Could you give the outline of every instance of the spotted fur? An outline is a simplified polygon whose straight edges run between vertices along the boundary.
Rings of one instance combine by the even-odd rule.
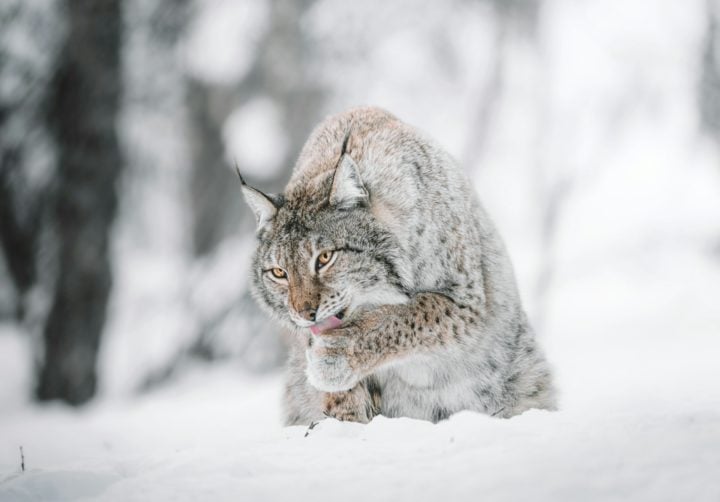
[[[269,196],[243,184],[243,191],[258,220],[257,247],[253,262],[253,292],[262,308],[293,332],[285,397],[286,423],[303,425],[328,416],[365,423],[377,414],[413,417],[437,422],[460,410],[473,410],[500,417],[510,417],[531,408],[554,409],[555,399],[550,372],[521,306],[512,267],[502,242],[463,173],[443,148],[388,113],[376,108],[358,108],[328,118],[315,129],[304,148],[283,195]],[[308,328],[316,322],[343,313],[343,326],[313,336]],[[318,268],[317,258],[323,250],[333,250],[333,261],[329,267]],[[272,276],[273,267],[288,274],[284,280]]]

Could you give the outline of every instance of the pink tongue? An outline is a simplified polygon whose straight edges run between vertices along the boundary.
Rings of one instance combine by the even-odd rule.
[[[315,335],[323,333],[325,331],[334,329],[340,327],[342,324],[342,320],[335,316],[330,317],[325,319],[318,323],[311,326],[310,327],[311,332]]]

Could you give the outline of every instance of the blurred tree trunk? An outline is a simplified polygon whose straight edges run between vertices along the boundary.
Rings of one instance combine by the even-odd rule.
[[[233,110],[256,98],[269,98],[280,110],[286,138],[289,146],[277,176],[263,180],[263,188],[272,191],[282,190],[295,160],[310,131],[323,115],[326,93],[312,73],[314,49],[308,34],[300,21],[316,0],[270,0],[270,25],[258,48],[253,65],[244,79],[237,85],[229,87],[211,84],[195,80],[190,82],[188,95],[193,127],[193,167],[191,185],[193,212],[193,242],[195,254],[202,255],[211,252],[223,238],[236,232],[243,215],[248,232],[255,222],[239,194],[237,185],[229,182],[233,172],[227,166],[221,134],[225,121]]]
[[[121,21],[120,0],[67,0],[68,33],[55,74],[49,108],[49,119],[58,149],[57,185],[47,222],[57,238],[57,275],[50,313],[44,330],[45,356],[40,372],[36,396],[41,400],[60,399],[72,404],[82,404],[94,395],[96,388],[96,362],[111,284],[111,272],[109,260],[109,238],[117,203],[115,184],[121,168],[121,158],[116,131],[120,86],[120,61]]]
[[[705,36],[703,51],[699,95],[699,104],[702,128],[713,136],[720,143],[720,0],[708,0],[707,15],[707,28]]]
[[[36,253],[37,236],[39,232],[40,212],[40,205],[37,200],[23,201],[26,206],[25,212],[18,209],[20,204],[14,195],[14,188],[21,169],[20,152],[16,149],[0,152],[0,245],[4,251],[7,267],[18,296],[15,315],[19,321],[24,317],[24,306],[22,298],[34,284],[36,279],[35,259]]]
[[[192,131],[190,135],[192,157],[190,187],[192,209],[191,213],[192,223],[191,231],[193,252],[198,256],[207,255],[230,232],[227,213],[239,212],[232,184],[228,183],[231,172],[227,169],[222,138],[222,123],[227,117],[230,98],[226,90],[217,89],[204,83],[191,78],[188,82],[187,95],[189,112],[191,116],[190,125]],[[224,102],[225,106],[218,110],[217,101]]]
[[[0,248],[5,272],[0,272],[0,294],[12,291],[11,302],[1,306],[0,316],[10,314],[20,321],[27,321],[29,291],[40,282],[36,259],[47,191],[47,183],[52,169],[53,151],[44,122],[44,108],[47,98],[48,84],[56,57],[61,23],[57,23],[57,5],[52,2],[25,2],[21,0],[6,0],[0,3]]]
[[[510,54],[509,46],[518,39],[531,39],[535,45],[538,26],[539,13],[543,0],[481,0],[490,5],[495,26],[494,44],[489,74],[482,81],[478,92],[480,99],[479,107],[472,113],[469,128],[472,132],[460,157],[461,163],[466,169],[473,168],[479,164],[478,160],[484,155],[489,137],[498,114],[507,82],[506,62]]]

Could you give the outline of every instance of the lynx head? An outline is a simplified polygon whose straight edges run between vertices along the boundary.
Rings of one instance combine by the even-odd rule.
[[[334,317],[348,323],[359,309],[385,304],[406,302],[407,298],[402,278],[401,251],[396,239],[371,213],[371,195],[361,180],[357,164],[343,149],[335,170],[285,195],[266,195],[242,182],[242,191],[257,220],[257,248],[254,255],[252,289],[255,297],[270,314],[287,326],[294,328],[308,328]]]

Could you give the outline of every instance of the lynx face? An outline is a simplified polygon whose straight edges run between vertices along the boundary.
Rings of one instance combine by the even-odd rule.
[[[260,303],[276,318],[289,326],[306,328],[334,316],[351,322],[353,313],[364,307],[405,302],[407,298],[398,266],[401,250],[396,238],[375,219],[370,210],[369,195],[362,184],[355,163],[346,155],[339,161],[335,172],[317,183],[313,192],[283,196],[268,196],[242,183],[245,198],[255,213],[258,224],[258,245],[253,262],[253,292]]]
[[[279,320],[291,323],[299,327],[308,327],[332,316],[349,320],[353,313],[363,306],[396,303],[406,300],[399,279],[393,267],[395,249],[391,241],[391,236],[378,227],[369,212],[361,208],[348,211],[339,211],[331,207],[317,212],[304,212],[281,205],[269,226],[261,231],[259,244],[254,260],[254,287],[256,296]]]

